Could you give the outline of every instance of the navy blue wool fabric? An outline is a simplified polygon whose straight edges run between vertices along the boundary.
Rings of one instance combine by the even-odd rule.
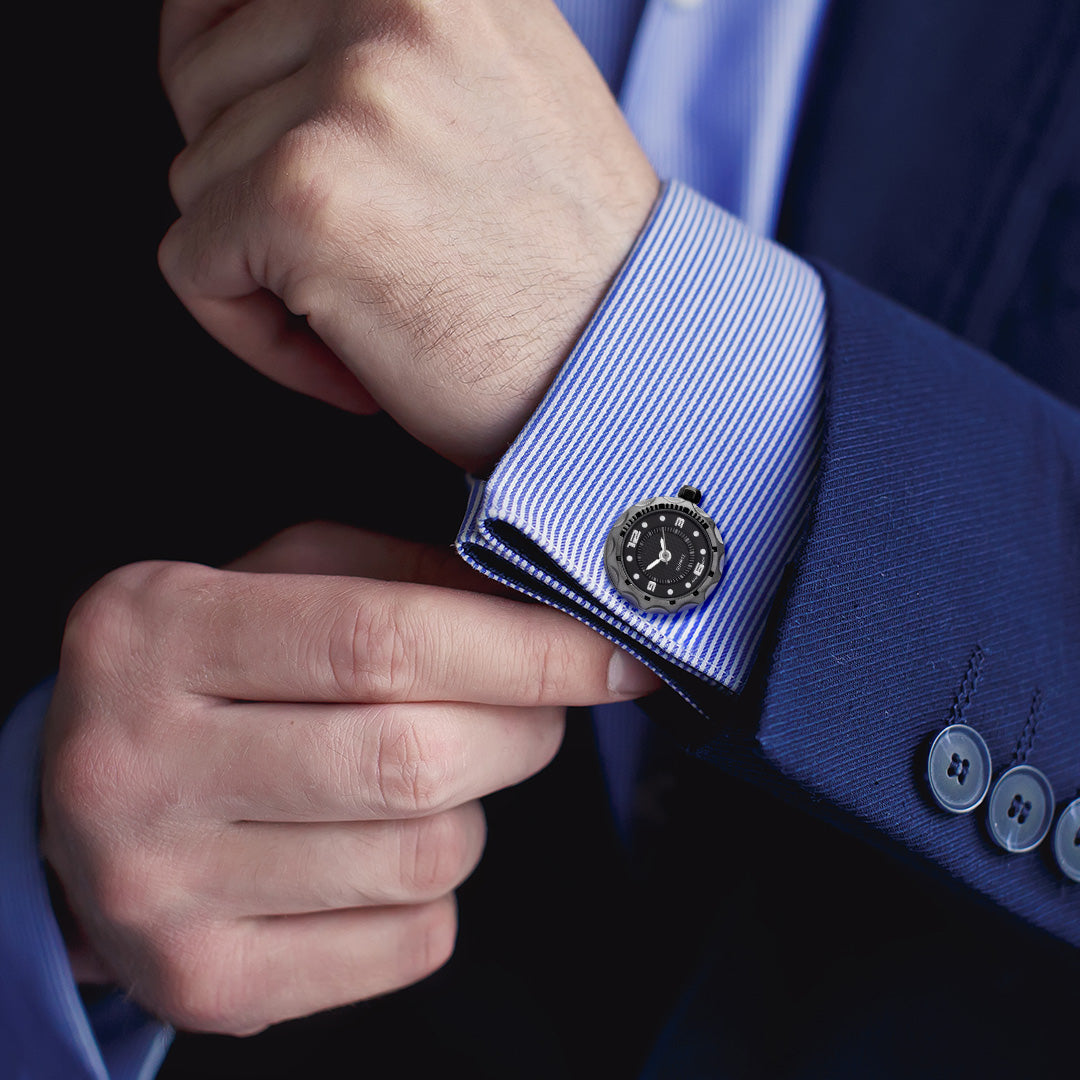
[[[1045,863],[1046,851],[1006,856],[985,835],[984,815],[946,816],[931,803],[922,773],[928,742],[955,709],[986,738],[998,776],[1021,753],[1049,777],[1060,803],[1075,796],[1080,766],[1076,703],[1080,696],[1080,423],[1076,413],[978,351],[825,267],[820,267],[829,297],[827,424],[811,526],[790,584],[768,669],[757,739],[768,762],[804,789],[1060,937],[1080,946],[1080,905],[1069,883]],[[963,685],[975,651],[981,654],[977,678]],[[697,743],[699,756],[716,756],[722,743]]]

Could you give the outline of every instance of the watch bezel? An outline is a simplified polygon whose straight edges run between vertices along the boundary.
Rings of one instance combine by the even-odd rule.
[[[676,496],[658,496],[633,504],[619,515],[608,533],[604,550],[604,561],[608,579],[617,592],[641,611],[671,613],[702,604],[720,581],[725,560],[725,543],[713,519],[694,503]],[[709,546],[709,563],[698,588],[690,593],[670,600],[658,597],[634,584],[626,570],[622,557],[623,542],[632,524],[644,516],[664,510],[676,512],[694,520],[702,529]]]

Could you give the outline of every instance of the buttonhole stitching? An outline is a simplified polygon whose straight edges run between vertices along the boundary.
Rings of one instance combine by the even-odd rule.
[[[975,692],[979,678],[984,657],[984,653],[980,645],[976,644],[970,658],[963,678],[950,709],[951,723],[961,723],[963,715]]]
[[[1033,693],[1027,719],[1017,741],[1013,756],[1013,763],[1022,764],[1026,762],[1028,754],[1032,752],[1035,743],[1036,729],[1042,702],[1042,693],[1040,688],[1036,687]]]

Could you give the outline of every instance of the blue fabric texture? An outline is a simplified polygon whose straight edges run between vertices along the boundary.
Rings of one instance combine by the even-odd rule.
[[[981,814],[947,816],[930,802],[923,774],[927,746],[946,718],[958,715],[984,735],[997,774],[1022,759],[1044,771],[1060,800],[1073,798],[1080,781],[1080,734],[1075,709],[1080,684],[1080,415],[984,354],[823,266],[830,301],[828,422],[811,527],[791,580],[770,659],[757,742],[768,761],[806,793],[827,803],[1073,945],[1080,945],[1080,902],[1075,889],[1039,851],[1007,856],[986,839]]]

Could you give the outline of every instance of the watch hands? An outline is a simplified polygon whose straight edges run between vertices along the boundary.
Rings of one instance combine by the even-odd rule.
[[[647,572],[662,563],[669,563],[672,559],[672,554],[667,548],[663,533],[661,531],[660,536],[660,551],[656,559],[645,568]]]

